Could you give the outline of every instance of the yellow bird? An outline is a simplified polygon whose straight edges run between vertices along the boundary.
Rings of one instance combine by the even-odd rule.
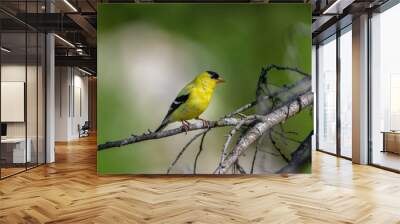
[[[181,121],[184,129],[188,131],[189,124],[186,120],[194,119],[198,119],[207,122],[207,121],[200,118],[199,117],[207,108],[210,102],[215,89],[218,83],[224,82],[220,75],[215,72],[211,71],[206,71],[196,76],[194,80],[189,83],[180,91],[168,110],[167,114],[161,123],[161,124],[156,130],[156,132],[160,131],[166,127],[170,123],[177,121]]]

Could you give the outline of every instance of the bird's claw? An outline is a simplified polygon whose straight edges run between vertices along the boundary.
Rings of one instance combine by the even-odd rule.
[[[186,136],[188,132],[188,128],[187,125],[184,125],[183,128],[185,132],[185,134]]]
[[[209,121],[201,118],[197,118],[197,119],[202,121],[202,125],[208,129],[209,127],[210,129],[210,125]]]
[[[189,127],[190,123],[186,121],[182,121],[182,128],[184,129],[186,136],[188,132],[189,131]]]

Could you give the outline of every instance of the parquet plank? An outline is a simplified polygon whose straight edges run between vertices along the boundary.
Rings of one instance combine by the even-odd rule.
[[[57,144],[56,151],[57,162],[37,168],[4,180],[0,181],[0,223],[179,223],[388,223],[400,223],[400,175],[372,167],[355,165],[348,161],[318,152],[313,152],[313,175],[291,175],[286,178],[278,175],[227,177],[217,177],[195,176],[191,177],[143,176],[96,176],[96,138],[90,137],[74,142]]]

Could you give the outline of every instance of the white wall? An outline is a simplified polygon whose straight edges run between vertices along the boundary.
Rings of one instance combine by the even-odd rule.
[[[56,67],[55,70],[55,141],[67,141],[68,139],[69,126],[68,124],[69,110],[68,112],[69,105],[68,100],[69,102],[69,87],[70,81],[69,68],[65,67]]]
[[[73,97],[75,101],[74,104],[74,108],[72,108],[73,114],[72,121],[71,119],[72,125],[71,135],[75,138],[78,137],[79,133],[77,128],[78,124],[83,125],[85,121],[88,121],[88,77],[86,76],[81,76],[82,73],[79,73],[79,75],[74,74],[74,84],[73,82],[74,89],[74,93],[75,95]]]
[[[67,141],[79,138],[78,125],[83,125],[88,119],[88,77],[84,76],[84,74],[75,68],[69,67],[56,67],[55,100],[55,120],[56,125],[55,138],[56,141]]]

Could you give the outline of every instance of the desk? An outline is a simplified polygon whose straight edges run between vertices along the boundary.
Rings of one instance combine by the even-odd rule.
[[[383,134],[383,151],[381,152],[390,152],[398,154],[400,154],[400,131],[385,131],[387,132],[382,132]]]
[[[25,154],[25,138],[4,138],[6,139],[1,139],[2,151],[2,159],[6,159],[6,163],[22,163],[31,162],[31,147],[32,143],[30,138],[27,139],[27,143],[26,152]]]

